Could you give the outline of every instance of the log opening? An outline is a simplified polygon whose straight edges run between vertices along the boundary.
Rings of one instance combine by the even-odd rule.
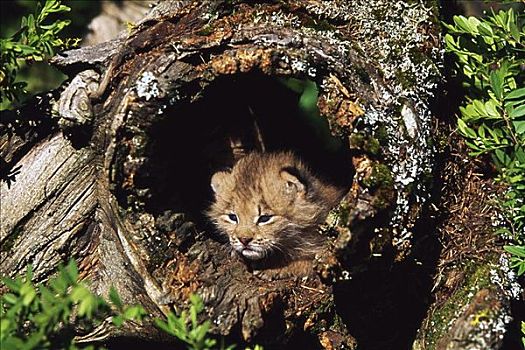
[[[300,108],[301,91],[295,91],[288,86],[289,78],[270,77],[257,72],[217,78],[202,91],[202,95],[196,100],[179,102],[165,108],[161,116],[146,131],[148,143],[144,145],[146,162],[135,172],[134,187],[123,191],[117,197],[123,198],[130,193],[143,201],[145,211],[157,216],[170,212],[184,213],[193,221],[206,226],[206,220],[203,215],[212,198],[210,183],[211,174],[219,170],[233,166],[236,160],[252,150],[272,152],[270,151],[291,150],[307,162],[318,175],[342,187],[349,187],[353,177],[352,155],[346,140],[331,135],[326,119],[320,115],[314,100],[315,111],[307,113]],[[292,80],[296,84],[307,84],[311,87],[317,86],[312,81]]]

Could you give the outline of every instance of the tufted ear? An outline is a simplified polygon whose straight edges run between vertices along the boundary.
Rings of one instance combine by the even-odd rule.
[[[290,193],[294,193],[303,194],[306,192],[306,185],[300,178],[297,173],[298,173],[296,169],[290,168],[285,168],[280,171],[280,177],[285,181],[286,185],[286,191]]]
[[[226,171],[219,171],[214,174],[211,179],[211,187],[215,194],[220,193],[224,191],[228,183],[228,180],[230,176],[230,173]]]

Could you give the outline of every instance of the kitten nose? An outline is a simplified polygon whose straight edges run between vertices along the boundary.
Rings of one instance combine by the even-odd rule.
[[[249,237],[238,237],[238,240],[245,246],[246,246],[251,242],[253,238]]]

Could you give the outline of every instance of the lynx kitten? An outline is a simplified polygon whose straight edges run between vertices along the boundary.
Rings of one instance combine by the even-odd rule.
[[[323,249],[324,239],[317,231],[317,226],[324,221],[329,211],[341,198],[343,191],[322,181],[313,175],[306,165],[290,152],[277,153],[251,153],[240,159],[230,172],[223,171],[215,173],[210,182],[215,195],[215,200],[207,214],[220,231],[227,234],[233,247],[255,271],[264,269],[263,275],[269,278],[304,275],[310,273],[312,257]]]

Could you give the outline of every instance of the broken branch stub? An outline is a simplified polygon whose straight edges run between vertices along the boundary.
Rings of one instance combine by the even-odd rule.
[[[82,175],[83,191],[74,202],[62,204],[76,209],[91,203],[78,214],[75,224],[65,221],[69,236],[59,236],[46,254],[33,256],[2,258],[3,270],[14,273],[28,260],[42,259],[37,276],[50,273],[48,262],[66,258],[65,248],[83,242],[82,249],[71,249],[96,291],[105,295],[113,284],[127,303],[141,303],[151,314],[161,316],[172,305],[183,308],[192,292],[202,295],[206,305],[206,314],[213,322],[212,332],[244,340],[276,345],[305,334],[314,335],[325,348],[343,344],[352,349],[356,343],[335,309],[333,287],[350,276],[353,268],[377,254],[394,251],[384,258],[387,265],[404,258],[410,250],[409,229],[422,208],[422,201],[412,199],[425,186],[409,187],[427,172],[429,146],[423,142],[429,122],[424,99],[417,92],[399,93],[399,78],[389,75],[373,47],[367,52],[367,43],[360,41],[359,5],[351,6],[345,1],[296,1],[274,3],[246,3],[226,1],[187,2],[162,2],[126,34],[113,41],[70,51],[54,58],[54,64],[72,76],[76,89],[66,88],[57,105],[58,125],[73,142],[81,129],[90,135],[69,150],[57,134],[44,141],[42,148],[54,143],[67,150],[72,163],[79,156],[89,170]],[[215,170],[232,165],[238,155],[264,144],[267,150],[293,148],[322,174],[349,187],[349,192],[324,229],[331,236],[330,253],[316,261],[317,278],[302,280],[263,281],[252,275],[241,261],[231,256],[228,245],[201,216],[212,197],[208,181]],[[301,97],[286,85],[290,78],[316,83],[318,115],[328,124],[331,135],[322,135],[298,107]],[[24,231],[27,220],[34,220],[29,209],[12,224],[21,230],[15,238],[11,226],[1,233],[13,240],[12,250],[22,249],[32,238]],[[157,333],[147,327],[139,329],[108,330],[107,336],[124,335],[158,337]],[[423,78],[414,77],[415,81],[436,79],[436,71]],[[74,174],[75,168],[60,167],[66,176]],[[412,166],[414,156],[428,157]],[[31,169],[30,154],[21,160]],[[335,136],[339,146],[328,146]],[[33,211],[42,210],[36,202]],[[44,195],[44,202],[54,196]]]

